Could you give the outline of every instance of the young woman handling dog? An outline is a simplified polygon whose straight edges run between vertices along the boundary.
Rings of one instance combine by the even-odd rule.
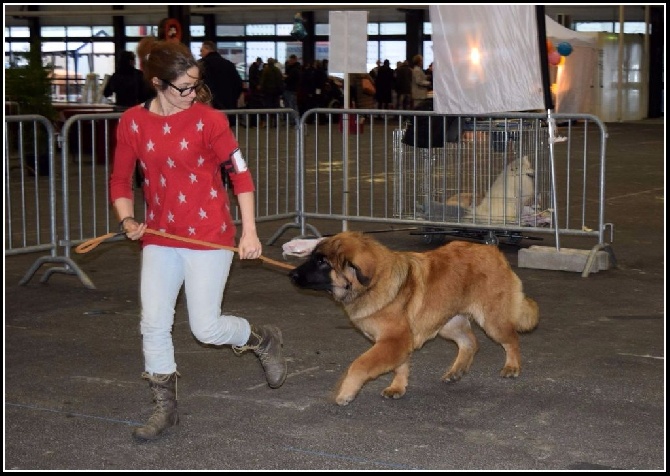
[[[221,166],[226,171],[239,204],[242,228],[238,248],[240,259],[258,259],[263,251],[255,225],[254,183],[225,115],[207,104],[211,96],[203,86],[198,64],[187,47],[180,43],[159,41],[154,44],[144,62],[145,79],[156,89],[156,97],[125,112],[119,121],[113,171],[110,180],[110,198],[120,221],[120,228],[130,240],[142,240],[142,258],[140,284],[142,345],[144,358],[143,378],[147,379],[156,404],[154,412],[145,425],[134,429],[133,436],[140,440],[155,440],[167,429],[178,423],[177,400],[177,370],[171,333],[178,293],[184,285],[190,329],[197,339],[208,345],[232,345],[236,354],[251,349],[260,359],[269,387],[279,388],[286,378],[287,368],[282,349],[282,333],[276,326],[250,324],[245,318],[221,314],[221,304],[234,253],[225,249],[216,249],[145,232],[150,228],[181,237],[231,247],[235,246],[236,230],[231,214],[228,197],[221,178]],[[131,184],[136,162],[140,164],[144,177],[143,190],[146,203],[146,223],[139,223],[134,217],[133,193]]]

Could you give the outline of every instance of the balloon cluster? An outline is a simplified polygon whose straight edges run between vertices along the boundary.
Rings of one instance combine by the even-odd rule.
[[[555,48],[551,41],[547,40],[547,46],[548,60],[551,65],[555,66],[561,64],[563,58],[570,55],[573,49],[570,43],[566,42],[560,42]]]
[[[306,30],[304,26],[304,20],[302,17],[301,13],[296,13],[294,17],[294,25],[292,30],[290,34],[292,38],[298,40],[302,40],[306,38],[307,34]]]

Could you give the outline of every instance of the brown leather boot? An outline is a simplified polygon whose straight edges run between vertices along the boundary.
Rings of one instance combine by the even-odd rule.
[[[284,383],[287,373],[287,364],[282,352],[283,340],[281,331],[278,327],[270,325],[265,325],[259,326],[251,325],[251,333],[247,343],[242,346],[233,346],[234,352],[238,355],[247,350],[253,350],[255,354],[259,359],[263,367],[268,385],[272,388],[278,388]]]
[[[155,440],[167,429],[178,424],[179,420],[177,409],[177,383],[178,371],[171,374],[159,374],[151,375],[147,372],[143,372],[142,377],[149,380],[149,385],[154,395],[155,407],[153,413],[145,425],[137,428],[133,430],[133,436],[139,440]]]

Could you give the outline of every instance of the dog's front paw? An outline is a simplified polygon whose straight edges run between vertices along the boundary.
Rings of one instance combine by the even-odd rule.
[[[520,368],[518,367],[513,366],[505,365],[501,371],[500,376],[504,378],[515,378],[519,376],[520,372]]]
[[[355,396],[356,395],[347,395],[339,394],[335,397],[335,401],[337,405],[341,406],[345,406],[349,404],[350,402],[354,400]]]
[[[406,392],[407,389],[391,385],[382,391],[381,395],[386,398],[398,399],[402,397]]]

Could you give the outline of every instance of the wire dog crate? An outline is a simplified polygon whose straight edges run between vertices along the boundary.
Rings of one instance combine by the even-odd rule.
[[[548,132],[539,122],[506,119],[497,121],[491,120],[461,121],[455,142],[445,142],[437,147],[419,147],[407,144],[405,137],[408,128],[395,130],[393,134],[394,181],[393,190],[394,217],[411,219],[422,218],[429,220],[456,223],[503,224],[523,226],[537,225],[537,213],[550,207],[550,182]]]

